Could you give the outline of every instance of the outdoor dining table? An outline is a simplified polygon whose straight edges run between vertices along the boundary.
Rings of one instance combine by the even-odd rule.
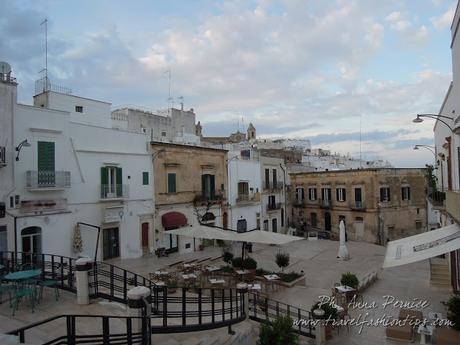
[[[345,285],[338,285],[340,286],[336,286],[335,289],[340,293],[346,293],[350,292],[355,291],[355,289]]]
[[[264,275],[264,278],[271,283],[271,287],[272,291],[275,291],[274,286],[275,288],[275,281],[279,280],[281,278],[278,275],[274,274],[270,274],[268,275]]]
[[[4,276],[3,279],[15,282],[20,282],[20,281],[29,279],[34,278],[40,275],[43,272],[40,270],[25,270],[23,271],[18,271],[9,273]]]
[[[223,279],[216,279],[210,278],[209,281],[212,285],[219,284],[225,284],[225,280]]]
[[[255,284],[249,284],[248,287],[249,290],[252,291],[258,292],[261,291],[261,284],[257,283],[253,283]]]

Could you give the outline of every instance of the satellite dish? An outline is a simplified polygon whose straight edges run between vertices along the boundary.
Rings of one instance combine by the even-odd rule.
[[[3,74],[7,74],[11,73],[11,66],[6,62],[0,62],[0,73]]]

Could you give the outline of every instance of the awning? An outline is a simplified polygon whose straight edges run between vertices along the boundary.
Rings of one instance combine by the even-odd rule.
[[[398,266],[420,261],[448,253],[455,250],[460,249],[460,226],[457,224],[453,224],[448,226],[416,235],[389,242],[388,241],[385,259],[383,265],[384,268]]]
[[[265,231],[255,230],[241,233],[231,230],[223,230],[219,228],[202,225],[198,225],[184,229],[167,231],[169,234],[173,234],[188,237],[207,239],[215,239],[239,242],[247,242],[269,244],[284,244],[295,241],[304,239],[304,238]]]
[[[187,219],[185,215],[179,212],[172,211],[172,212],[165,213],[162,217],[162,224],[165,230],[176,229],[184,226],[187,225]]]

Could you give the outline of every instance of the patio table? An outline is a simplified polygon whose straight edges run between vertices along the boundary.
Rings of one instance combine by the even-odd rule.
[[[248,287],[249,290],[259,292],[257,291],[261,291],[261,284],[255,283],[253,284],[249,284]]]
[[[225,280],[223,279],[215,279],[211,278],[210,277],[209,282],[214,285],[215,284],[225,284]]]
[[[221,268],[217,266],[206,266],[205,269],[206,271],[211,272],[219,271]]]
[[[184,280],[192,279],[196,279],[197,277],[197,275],[193,273],[189,273],[191,274],[183,274],[182,277]]]
[[[23,280],[30,279],[38,276],[43,272],[40,270],[26,270],[24,271],[20,271],[9,273],[4,276],[4,279],[17,282]]]
[[[264,275],[264,277],[267,281],[271,283],[271,287],[272,291],[275,291],[275,281],[279,280],[281,278],[278,275],[274,274],[270,274],[268,275]]]
[[[345,285],[339,285],[341,286],[336,286],[335,288],[338,292],[342,293],[346,293],[350,292],[355,291],[355,289]]]

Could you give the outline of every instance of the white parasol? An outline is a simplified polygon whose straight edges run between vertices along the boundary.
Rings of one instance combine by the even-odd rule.
[[[350,259],[348,250],[346,245],[345,238],[345,225],[343,220],[341,220],[339,224],[340,236],[340,244],[338,254],[338,258],[345,261]]]

